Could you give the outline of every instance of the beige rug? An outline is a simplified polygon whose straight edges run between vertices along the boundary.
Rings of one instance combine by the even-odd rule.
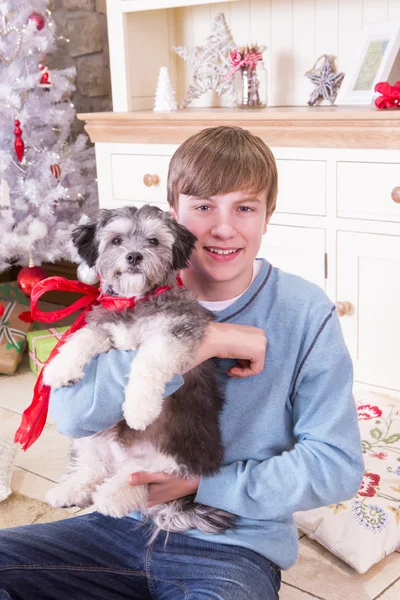
[[[33,499],[18,493],[13,493],[7,499],[0,503],[0,529],[30,524],[51,522],[69,518],[73,516],[69,511],[61,509],[56,509],[41,501]]]

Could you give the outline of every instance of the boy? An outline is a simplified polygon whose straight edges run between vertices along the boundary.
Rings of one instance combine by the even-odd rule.
[[[297,277],[282,272],[263,260],[256,260],[261,241],[276,205],[277,173],[273,154],[260,139],[238,127],[219,127],[201,131],[180,145],[171,161],[168,182],[168,200],[178,221],[190,229],[198,239],[189,267],[181,274],[186,287],[194,292],[202,304],[216,312],[218,322],[211,325],[195,364],[213,356],[219,357],[220,375],[227,399],[221,419],[225,456],[219,475],[190,480],[163,474],[132,473],[131,484],[150,483],[150,506],[192,493],[198,502],[237,514],[236,528],[219,535],[207,535],[193,529],[184,534],[170,534],[166,546],[164,532],[146,548],[146,526],[135,528],[134,518],[113,519],[96,513],[55,523],[5,530],[0,535],[0,598],[41,599],[128,598],[276,600],[280,585],[280,570],[293,566],[299,549],[292,513],[351,498],[358,490],[363,474],[363,461],[355,407],[352,397],[352,367],[333,305],[319,288]],[[89,436],[122,419],[123,390],[133,353],[113,350],[96,358],[87,368],[85,378],[74,386],[52,392],[51,409],[60,432],[73,437]],[[179,375],[167,386],[166,395],[171,393],[183,382]]]

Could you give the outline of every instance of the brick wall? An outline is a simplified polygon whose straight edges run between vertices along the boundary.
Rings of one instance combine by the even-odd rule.
[[[61,35],[69,39],[69,43],[58,39],[56,53],[48,59],[49,68],[63,68],[71,66],[75,66],[77,70],[76,91],[72,99],[77,112],[95,112],[112,111],[112,105],[106,15],[106,0],[50,0],[49,7],[57,27],[57,36]],[[76,120],[73,125],[75,134],[83,129],[83,122]]]

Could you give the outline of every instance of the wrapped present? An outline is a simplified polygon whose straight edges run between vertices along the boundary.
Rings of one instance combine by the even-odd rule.
[[[26,306],[13,302],[2,302],[4,311],[0,317],[0,374],[12,375],[15,372],[21,360],[26,344],[26,334],[32,327],[32,320],[30,311]]]
[[[0,283],[0,304],[6,302],[14,302],[29,307],[30,305],[30,298],[28,297],[20,290],[16,281],[5,282]],[[39,301],[38,305],[39,309],[45,312],[50,312],[61,309],[64,306],[48,302],[45,300],[43,301]],[[31,329],[40,331],[52,326],[54,322],[47,322],[33,321]],[[59,326],[68,326],[72,325],[76,317],[72,314],[71,316],[67,316],[57,321]]]
[[[30,305],[30,298],[28,297],[20,290],[16,281],[9,281],[7,282],[0,283],[0,302],[14,302],[21,305],[28,306]]]
[[[37,331],[32,331],[27,334],[29,353],[30,369],[38,376],[44,364],[49,357],[51,352],[61,338],[64,332],[71,328],[67,326],[65,327],[51,327],[48,329]]]

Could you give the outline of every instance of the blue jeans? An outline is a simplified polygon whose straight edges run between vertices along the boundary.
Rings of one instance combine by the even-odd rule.
[[[150,530],[148,525],[139,526],[131,517],[116,519],[94,513],[57,522],[0,530],[0,600],[118,600],[122,599],[175,600],[277,600],[280,586],[280,569],[264,557],[248,549],[202,541],[183,534],[171,533],[165,545],[165,535],[163,531],[150,546],[146,546]]]

